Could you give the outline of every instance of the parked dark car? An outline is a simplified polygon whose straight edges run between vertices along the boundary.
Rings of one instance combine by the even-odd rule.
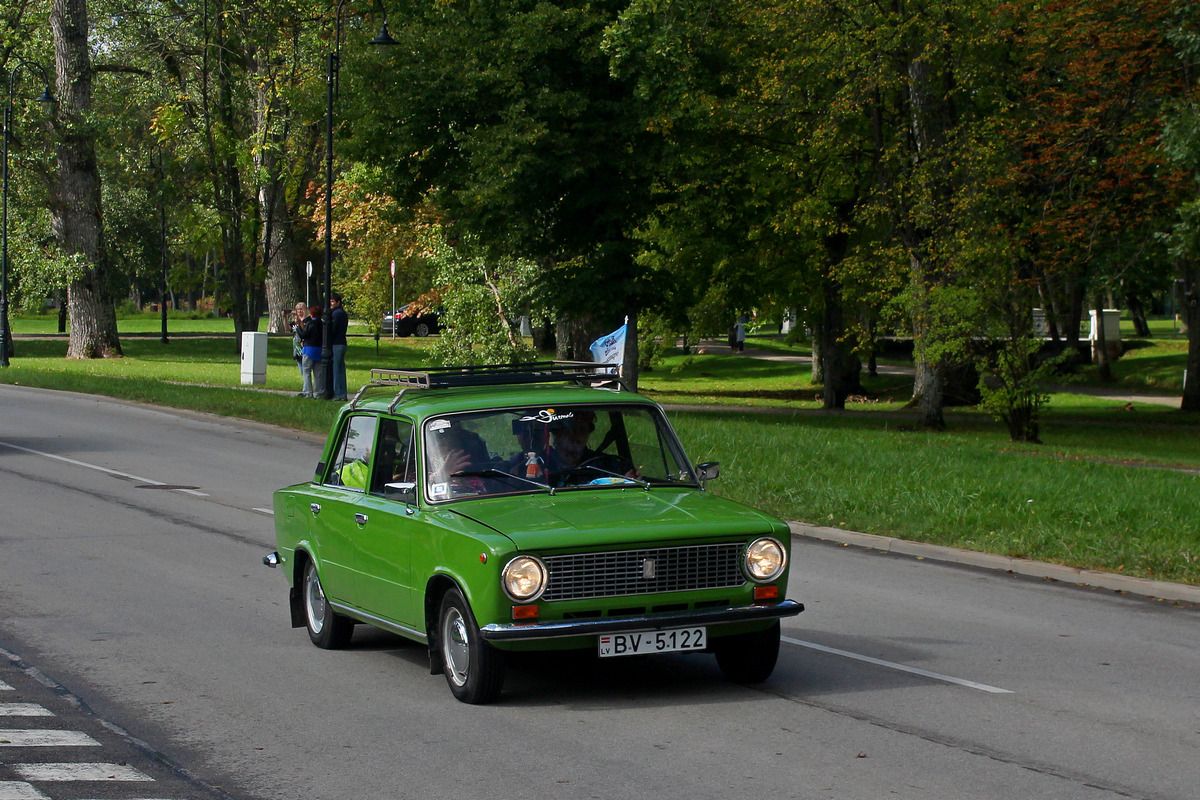
[[[393,312],[385,313],[382,320],[382,335],[392,335],[394,326],[396,336],[408,336],[413,335],[422,337],[437,333],[440,329],[440,311],[433,309],[413,309],[414,303],[409,303]]]

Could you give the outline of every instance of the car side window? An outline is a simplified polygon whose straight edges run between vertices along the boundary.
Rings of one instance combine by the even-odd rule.
[[[345,428],[334,457],[334,461],[326,479],[326,484],[344,487],[353,491],[366,492],[368,477],[378,420],[373,415],[358,415],[350,418]]]
[[[415,500],[416,466],[413,431],[414,427],[411,422],[401,419],[383,418],[380,423],[380,434],[372,470],[371,493],[403,500],[410,497]]]

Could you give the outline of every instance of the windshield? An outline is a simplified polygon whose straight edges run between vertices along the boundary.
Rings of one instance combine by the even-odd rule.
[[[455,414],[431,418],[425,425],[423,455],[428,498],[437,501],[484,495],[662,485],[696,485],[696,479],[670,427],[656,408],[617,404],[519,408]]]

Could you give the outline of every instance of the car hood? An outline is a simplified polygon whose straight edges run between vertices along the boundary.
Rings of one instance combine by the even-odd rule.
[[[572,491],[503,498],[490,498],[455,504],[452,511],[492,528],[508,537],[522,550],[544,550],[646,543],[703,538],[735,539],[754,534],[781,533],[787,528],[777,518],[743,505],[698,490],[644,489],[632,488]]]

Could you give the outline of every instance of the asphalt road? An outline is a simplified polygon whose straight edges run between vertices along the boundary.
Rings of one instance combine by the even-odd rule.
[[[270,492],[311,475],[319,450],[313,437],[65,394],[0,385],[0,800],[124,798],[287,798],[291,800],[359,800],[432,797],[681,798],[1155,798],[1195,799],[1200,785],[1200,610],[976,569],[797,539],[790,596],[807,604],[807,612],[784,623],[785,642],[777,672],[767,684],[747,688],[724,683],[710,655],[596,660],[588,655],[526,658],[514,664],[500,704],[473,708],[453,701],[441,676],[430,676],[421,648],[360,626],[348,651],[319,651],[288,624],[284,578],[259,562],[273,544]]]

